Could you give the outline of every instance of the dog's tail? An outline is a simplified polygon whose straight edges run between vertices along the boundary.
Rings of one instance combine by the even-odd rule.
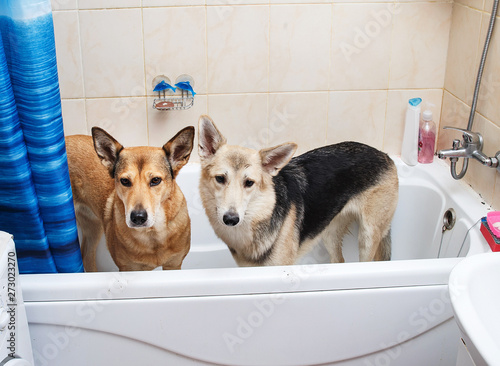
[[[389,229],[387,233],[382,239],[379,247],[378,260],[387,261],[391,260],[391,230]]]

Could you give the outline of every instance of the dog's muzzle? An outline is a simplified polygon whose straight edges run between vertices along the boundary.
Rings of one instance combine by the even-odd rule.
[[[134,226],[140,227],[145,225],[146,222],[148,218],[148,215],[146,210],[133,210],[130,215],[130,219]]]
[[[225,225],[230,226],[234,226],[238,224],[240,220],[239,217],[239,215],[235,212],[231,210],[230,210],[223,215],[223,221]]]

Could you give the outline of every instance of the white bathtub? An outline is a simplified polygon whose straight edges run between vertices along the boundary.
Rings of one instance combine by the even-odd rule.
[[[393,260],[388,262],[329,264],[325,251],[320,247],[302,260],[305,264],[283,267],[237,268],[225,245],[216,238],[204,214],[198,194],[198,165],[186,165],[178,179],[187,199],[192,222],[192,248],[183,265],[183,270],[123,273],[113,272],[89,274],[23,275],[21,279],[36,365],[197,365],[201,364],[248,365],[455,365],[459,335],[453,317],[447,290],[449,272],[461,259],[457,257],[490,251],[479,231],[478,220],[488,212],[479,196],[464,184],[453,180],[446,165],[440,162],[409,168],[396,159],[400,178],[400,200],[392,226]],[[443,215],[450,207],[455,210],[457,221],[453,229],[442,232]],[[354,236],[350,236],[344,242],[347,261],[356,261],[357,253]],[[109,257],[99,262],[100,268],[111,268]],[[103,258],[107,253],[101,248]]]

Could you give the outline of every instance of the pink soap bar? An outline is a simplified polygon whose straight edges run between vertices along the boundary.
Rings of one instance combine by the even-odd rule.
[[[498,211],[487,212],[487,222],[490,229],[494,235],[498,238],[500,238],[500,212]]]

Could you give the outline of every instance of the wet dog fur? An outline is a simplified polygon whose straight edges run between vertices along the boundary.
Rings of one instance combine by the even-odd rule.
[[[135,147],[125,148],[104,130],[96,127],[92,128],[92,136],[76,135],[66,137],[67,155],[77,221],[82,233],[81,238],[81,247],[84,267],[87,272],[96,271],[96,251],[99,240],[104,232],[108,249],[120,271],[143,270],[151,270],[159,266],[165,269],[179,269],[190,248],[190,221],[184,196],[177,184],[175,179],[181,168],[188,162],[193,145],[194,127],[190,126],[182,130],[161,148],[151,147]]]
[[[316,149],[294,158],[297,145],[293,143],[286,143],[259,151],[229,144],[208,116],[201,116],[199,122],[199,153],[201,164],[200,194],[205,211],[215,232],[227,245],[239,266],[280,265],[294,264],[298,258],[310,250],[322,238],[333,262],[344,262],[342,251],[342,240],[352,222],[356,220],[359,224],[359,261],[390,260],[391,254],[390,228],[398,198],[398,179],[395,164],[385,153],[364,144],[353,142],[344,142]]]

